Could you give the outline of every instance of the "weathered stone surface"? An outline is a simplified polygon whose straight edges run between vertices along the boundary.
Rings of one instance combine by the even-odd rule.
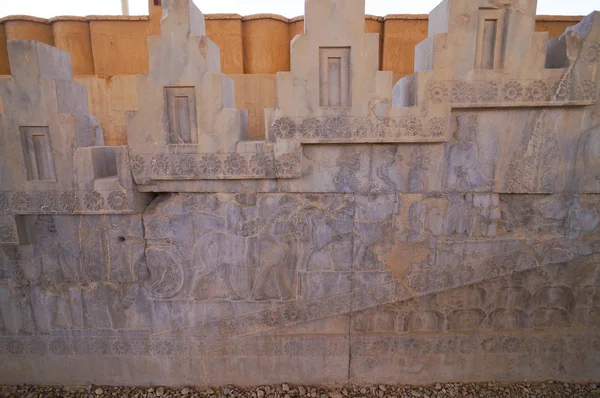
[[[11,76],[0,80],[0,97],[3,103],[8,104],[0,114],[1,141],[0,146],[0,244],[17,244],[26,245],[32,243],[23,216],[33,214],[114,214],[133,213],[142,209],[148,201],[147,195],[139,194],[134,187],[129,166],[127,147],[104,147],[102,131],[95,118],[87,114],[87,97],[84,87],[73,81],[69,53],[36,41],[10,41],[8,48],[11,63],[15,65]]]
[[[292,43],[292,71],[278,75],[279,109],[267,110],[268,140],[247,141],[243,111],[232,109],[232,82],[219,72],[217,47],[205,37],[203,14],[188,0],[164,1],[161,35],[149,40],[150,74],[137,76],[138,110],[131,113],[127,126],[129,147],[107,148],[86,109],[84,89],[71,81],[69,61],[59,50],[34,42],[11,42],[11,61],[25,66],[0,83],[3,101],[0,212],[0,383],[220,384],[305,383],[424,383],[467,380],[586,380],[599,378],[600,284],[600,181],[598,118],[600,14],[595,13],[554,41],[533,31],[535,2],[446,0],[430,14],[430,37],[417,48],[417,73],[391,86],[391,73],[377,71],[378,37],[364,33],[364,1],[307,0],[306,31]]]

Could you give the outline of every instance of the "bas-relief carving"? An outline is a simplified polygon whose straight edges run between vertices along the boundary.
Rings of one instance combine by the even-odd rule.
[[[366,379],[381,377],[359,365],[373,355],[367,345],[396,341],[403,346],[383,354],[384,361],[427,350],[411,367],[398,367],[409,380],[424,380],[435,356],[451,354],[466,362],[475,353],[493,352],[499,356],[510,351],[494,336],[510,336],[519,347],[528,345],[515,330],[534,328],[543,339],[543,330],[571,337],[573,327],[597,328],[596,295],[599,253],[597,199],[594,195],[525,195],[521,196],[474,193],[468,194],[390,194],[381,196],[260,194],[181,194],[157,201],[143,216],[148,245],[144,258],[135,259],[130,266],[134,283],[110,283],[105,270],[92,273],[103,280],[73,283],[76,276],[67,277],[56,271],[57,281],[33,279],[18,292],[11,283],[32,278],[24,257],[13,248],[3,249],[3,272],[8,282],[1,285],[3,333],[10,335],[4,342],[8,355],[24,358],[93,355],[134,358],[182,356],[176,347],[186,347],[187,356],[234,358],[239,356],[265,358],[286,354],[311,358],[324,352],[300,333],[264,339],[267,333],[349,315],[352,331],[351,345],[333,355],[339,357],[354,349],[358,360],[351,366]],[[434,243],[422,261],[409,260],[404,271],[402,250]],[[482,329],[494,331],[488,339],[457,337],[456,333]],[[555,237],[547,242],[532,235],[537,225],[547,225],[542,233]],[[49,222],[35,232],[43,242]],[[96,330],[118,331],[119,337],[97,334]],[[504,205],[509,201],[525,203],[520,209]],[[145,337],[152,330],[166,337],[160,339]],[[178,328],[190,331],[179,337],[171,334]],[[207,245],[200,260],[197,242]],[[464,203],[460,211],[452,206],[457,199]],[[333,344],[334,336],[322,338],[322,343]],[[436,334],[426,337],[415,333],[424,331]],[[409,340],[397,340],[397,334],[409,336]],[[306,345],[302,354],[292,347]],[[48,261],[50,271],[60,268]],[[17,337],[27,333],[38,337]],[[214,347],[228,347],[222,353]],[[152,312],[155,319],[143,318]],[[134,337],[139,328],[142,335]]]
[[[564,171],[561,176],[561,171],[564,167],[561,154],[558,146],[557,133],[555,128],[556,122],[546,111],[542,111],[533,122],[528,122],[527,127],[533,125],[533,129],[525,133],[521,145],[510,162],[505,178],[505,188],[507,192],[555,192],[561,189],[564,183]]]
[[[104,148],[98,123],[86,113],[81,89],[72,83],[66,53],[38,44],[11,43],[11,63],[35,58],[32,80],[21,69],[0,85],[0,95],[11,98],[14,82],[33,99],[14,112],[9,106],[0,117],[2,150],[19,158],[20,169],[0,158],[0,177],[12,185],[0,193],[0,357],[18,368],[0,375],[0,382],[73,383],[85,382],[142,384],[147,377],[164,384],[215,384],[383,382],[430,383],[434,381],[544,379],[582,380],[598,377],[600,222],[597,103],[600,24],[596,12],[553,42],[533,30],[534,2],[447,0],[431,13],[430,37],[416,48],[416,73],[392,86],[391,73],[377,71],[377,35],[364,35],[364,4],[355,0],[306,1],[307,31],[292,42],[291,71],[278,74],[279,109],[266,111],[266,141],[247,141],[244,112],[233,108],[233,84],[219,72],[218,48],[206,38],[202,13],[188,0],[165,1],[161,35],[149,39],[150,74],[136,77],[139,105],[128,118],[129,147]],[[58,91],[55,110],[39,112],[46,79],[52,80]],[[141,376],[114,372],[122,366],[142,369]],[[55,372],[66,362],[72,372]]]
[[[487,177],[478,169],[480,160],[479,157],[479,148],[476,142],[476,115],[470,114],[465,114],[457,117],[458,126],[454,136],[456,143],[451,145],[448,153],[445,182],[443,187],[449,190],[463,192],[484,190],[491,185],[490,182],[491,178]]]
[[[158,242],[168,240],[169,244],[158,244],[151,252],[145,251],[151,277],[148,282],[150,290],[158,292],[156,298],[254,300],[295,300],[297,293],[297,273],[302,270],[342,267],[343,259],[336,258],[346,245],[350,249],[354,206],[342,197],[270,195],[234,195],[178,196],[175,202],[169,202],[167,207],[158,206],[144,216],[147,228],[163,219],[169,219],[172,212],[179,214],[166,229],[160,228],[152,239]]]

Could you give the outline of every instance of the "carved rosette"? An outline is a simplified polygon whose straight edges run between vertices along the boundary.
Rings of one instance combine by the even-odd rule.
[[[61,208],[70,213],[72,213],[79,209],[79,200],[77,196],[76,192],[72,191],[70,192],[66,192],[62,193],[59,200]]]
[[[291,118],[287,117],[283,117],[276,120],[273,124],[271,128],[272,134],[279,139],[291,139],[295,136],[296,132],[296,127],[295,123]]]
[[[446,120],[440,117],[434,117],[428,121],[427,126],[427,135],[434,137],[443,137],[447,133],[448,127]]]
[[[24,192],[17,192],[12,195],[12,201],[13,207],[15,211],[22,212],[27,211],[31,209],[33,205],[33,201],[30,195]]]
[[[475,102],[475,90],[472,84],[468,82],[462,81],[458,81],[460,82],[455,83],[452,89],[452,101],[459,103],[466,103]]]
[[[554,84],[552,90],[552,101],[569,101],[571,98],[571,88],[568,81],[559,81]]]
[[[87,210],[94,211],[98,211],[104,208],[104,199],[101,193],[96,191],[91,191],[84,194],[84,205]]]
[[[373,124],[369,118],[362,117],[364,118],[355,118],[352,123],[350,131],[353,138],[359,138],[370,137],[372,134]]]
[[[156,175],[168,175],[169,173],[170,164],[168,156],[164,154],[158,154],[160,155],[153,156],[151,162],[151,166],[152,172]]]
[[[248,174],[248,165],[247,161],[244,156],[238,153],[232,153],[225,158],[224,164],[224,168],[225,174],[235,176],[242,176]]]
[[[540,80],[534,81],[530,83],[527,87],[525,91],[525,100],[529,102],[536,102],[548,100],[547,99],[548,88],[546,82]]]
[[[174,170],[176,175],[186,177],[191,177],[195,176],[198,172],[198,165],[193,155],[180,155],[175,159],[174,166]]]
[[[400,125],[403,135],[410,136],[418,136],[422,135],[422,126],[421,121],[417,118],[412,117],[410,118],[406,118],[402,120]]]
[[[250,159],[249,165],[250,171],[253,175],[258,176],[262,176],[266,175],[267,171],[271,170],[273,167],[272,155],[265,153],[258,153],[253,155]]]
[[[447,100],[448,94],[448,89],[446,85],[442,82],[434,82],[429,85],[427,92],[427,99],[431,102],[435,104],[439,104]]]
[[[498,87],[495,82],[489,81],[491,82],[484,82],[480,84],[477,88],[477,98],[478,102],[493,102],[497,100],[498,92]]]
[[[5,244],[14,244],[18,243],[18,240],[17,233],[13,225],[9,224],[0,224],[0,243]]]
[[[0,193],[0,214],[8,214],[10,211],[10,207],[8,197],[5,193]]]
[[[376,131],[376,136],[380,138],[388,137],[392,137],[397,135],[398,127],[398,123],[396,119],[386,117],[386,118],[379,119],[377,124]]]
[[[348,132],[349,127],[348,118],[340,116],[336,116],[327,119],[325,123],[325,130],[324,135],[329,138],[339,138],[346,137]]]
[[[310,117],[303,120],[299,127],[299,132],[301,137],[306,138],[314,138],[323,136],[323,126],[321,122],[317,119],[313,117]]]
[[[521,84],[517,81],[508,81],[502,86],[501,95],[503,101],[508,102],[515,102],[520,100],[523,92],[523,88]]]
[[[50,212],[55,211],[56,207],[56,199],[54,196],[53,192],[49,191],[42,191],[44,192],[39,192],[36,198],[36,202],[39,209],[44,212]]]
[[[202,176],[216,176],[222,173],[222,163],[220,159],[216,155],[212,154],[207,154],[201,156],[199,163],[199,171]]]
[[[279,178],[297,178],[300,173],[300,161],[297,153],[283,153],[276,158],[275,166],[276,176]]]
[[[581,52],[580,56],[583,62],[589,65],[597,63],[600,59],[600,42],[596,41],[594,42],[586,42]]]
[[[587,80],[580,84],[581,85],[576,85],[576,99],[587,101],[591,101],[596,100],[597,90],[597,86],[595,82],[591,80]]]
[[[112,210],[119,211],[126,210],[129,206],[129,200],[126,192],[122,191],[113,191],[109,193],[107,202],[109,206]]]
[[[132,173],[134,177],[138,177],[143,175],[145,173],[146,169],[146,161],[142,156],[136,155],[134,155],[130,157],[130,165]]]

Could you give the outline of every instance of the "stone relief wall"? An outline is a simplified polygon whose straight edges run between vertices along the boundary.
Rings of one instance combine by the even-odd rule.
[[[86,93],[72,78],[67,54],[38,42],[9,42],[12,76],[1,80],[0,197],[0,383],[223,384],[385,382],[424,383],[455,380],[591,380],[600,377],[600,111],[598,104],[600,49],[600,15],[597,11],[553,41],[534,31],[535,1],[445,0],[430,14],[430,37],[416,48],[417,72],[392,86],[392,73],[377,71],[378,36],[364,33],[364,0],[306,0],[306,30],[292,42],[291,71],[278,74],[279,108],[265,110],[266,141],[248,141],[246,113],[233,107],[233,81],[221,73],[218,49],[206,36],[202,13],[188,0],[163,0],[162,34],[148,41],[150,73],[137,76],[138,109],[127,114],[128,146],[104,148],[101,130],[87,112]]]

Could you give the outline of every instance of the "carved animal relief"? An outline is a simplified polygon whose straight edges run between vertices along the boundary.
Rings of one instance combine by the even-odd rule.
[[[221,73],[219,48],[206,36],[204,17],[191,0],[164,0],[160,35],[148,37],[149,74],[135,76],[138,105],[126,113],[127,146],[105,146],[100,122],[88,114],[86,90],[74,81],[68,53],[35,41],[8,41],[11,74],[0,81],[0,383],[73,384],[81,383],[203,385],[290,383],[429,383],[433,381],[595,379],[600,376],[600,149],[599,110],[600,12],[593,13],[556,40],[534,30],[536,1],[444,0],[430,15],[429,37],[415,48],[415,73],[393,84],[393,73],[379,70],[379,36],[365,33],[364,0],[306,0],[305,31],[292,41],[290,71],[277,73],[278,108],[265,110],[265,140],[248,140],[246,111],[234,108],[234,80]]]

